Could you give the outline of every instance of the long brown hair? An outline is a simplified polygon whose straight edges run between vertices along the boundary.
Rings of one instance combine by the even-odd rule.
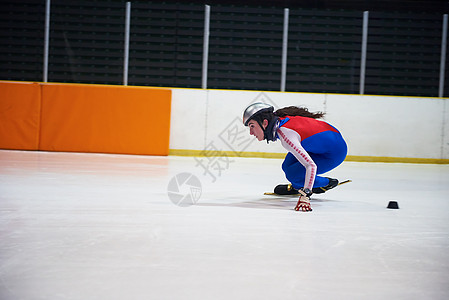
[[[290,107],[286,107],[276,110],[273,115],[280,117],[293,116],[299,116],[311,118],[316,119],[321,118],[326,114],[323,112],[310,112],[307,108],[303,107],[289,106]]]

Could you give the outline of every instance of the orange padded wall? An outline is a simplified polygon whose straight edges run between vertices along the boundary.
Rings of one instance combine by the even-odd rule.
[[[132,154],[168,155],[169,146],[171,96],[171,90],[139,87],[83,85],[53,84],[42,84],[41,135],[39,149],[51,151],[90,152]]]
[[[35,83],[5,82],[0,82],[0,148],[5,149],[38,150],[40,117],[41,99],[40,88],[39,84]]]

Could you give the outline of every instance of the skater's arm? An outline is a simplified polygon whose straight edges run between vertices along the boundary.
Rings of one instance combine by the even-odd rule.
[[[308,153],[304,149],[301,145],[301,138],[299,134],[295,131],[288,128],[280,127],[277,132],[281,142],[284,148],[294,155],[296,158],[306,169],[304,188],[312,190],[317,170],[317,166],[316,165]]]

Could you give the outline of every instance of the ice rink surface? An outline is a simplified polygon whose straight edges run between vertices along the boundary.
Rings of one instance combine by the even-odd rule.
[[[346,162],[327,175],[341,179],[353,179],[352,183],[340,186],[324,194],[312,196],[313,213],[294,212],[296,198],[264,196],[264,192],[271,191],[276,184],[286,182],[280,167],[282,159],[164,157],[94,154],[0,151],[0,300],[67,299],[335,299],[449,299],[449,165],[431,165],[366,163]],[[174,205],[172,195],[196,200],[196,205]],[[400,203],[397,210],[385,208],[391,199]],[[189,181],[182,183],[180,174],[190,174]]]

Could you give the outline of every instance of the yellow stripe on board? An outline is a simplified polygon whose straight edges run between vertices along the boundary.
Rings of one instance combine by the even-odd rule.
[[[346,161],[363,162],[372,162],[395,163],[404,163],[427,164],[449,164],[449,159],[441,159],[419,158],[396,157],[386,157],[364,156],[347,156]]]
[[[225,157],[223,156],[230,157],[241,157],[264,158],[277,158],[281,159],[285,158],[286,153],[279,153],[257,152],[241,152],[237,153],[233,151],[223,151],[201,150],[195,150],[173,149],[169,149],[169,155],[178,156],[207,157],[205,156],[211,157],[220,156]]]
[[[197,150],[169,149],[169,155],[176,156],[207,157],[205,156],[213,157],[217,156],[236,157],[264,158],[270,158],[281,159],[285,158],[286,153],[253,152],[242,152],[238,153],[231,151],[217,151]],[[394,157],[387,157],[365,156],[347,156],[345,161],[362,162],[398,163],[437,164],[449,164],[449,159],[440,159],[418,158]]]

